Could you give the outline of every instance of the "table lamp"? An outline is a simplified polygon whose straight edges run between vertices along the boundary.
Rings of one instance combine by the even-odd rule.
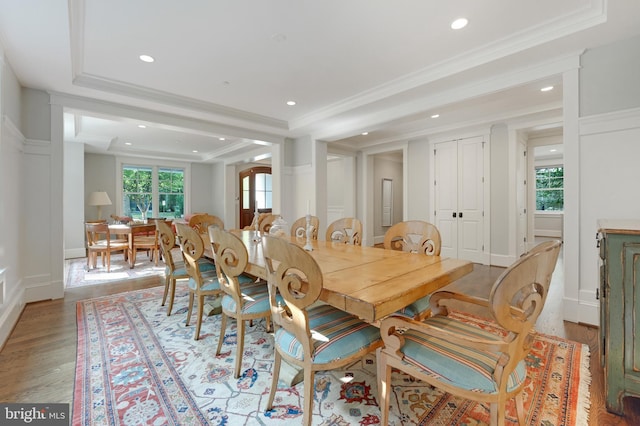
[[[112,203],[107,193],[103,191],[96,191],[98,192],[93,192],[89,195],[88,200],[88,204],[91,206],[97,206],[98,212],[98,219],[101,220],[101,207],[105,205],[111,205]]]

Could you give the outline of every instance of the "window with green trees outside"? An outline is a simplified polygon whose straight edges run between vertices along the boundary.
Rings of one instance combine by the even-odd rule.
[[[541,211],[563,211],[564,201],[564,168],[559,166],[557,167],[544,167],[536,168],[536,210]]]
[[[180,168],[137,166],[125,165],[122,172],[123,195],[123,214],[134,219],[145,219],[152,216],[157,217],[174,218],[181,217],[184,211],[184,170]]]

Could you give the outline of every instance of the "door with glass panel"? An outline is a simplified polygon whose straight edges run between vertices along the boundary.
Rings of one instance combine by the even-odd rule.
[[[272,190],[271,167],[262,166],[264,167],[254,167],[240,172],[239,176],[240,204],[240,229],[250,225],[257,210],[260,213],[272,213]]]

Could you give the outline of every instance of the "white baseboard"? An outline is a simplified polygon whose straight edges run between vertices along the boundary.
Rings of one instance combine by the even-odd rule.
[[[60,280],[52,281],[50,274],[43,274],[39,275],[24,277],[24,302],[27,303],[45,300],[57,299],[64,297],[64,282]]]
[[[493,266],[507,267],[514,263],[516,259],[514,256],[507,255],[503,255],[491,254],[490,259],[490,265]]]
[[[17,322],[25,306],[24,298],[24,294],[21,283],[18,283],[14,288],[20,289],[7,296],[5,302],[0,310],[0,349],[3,347]]]

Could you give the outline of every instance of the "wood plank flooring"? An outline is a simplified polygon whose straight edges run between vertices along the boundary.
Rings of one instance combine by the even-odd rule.
[[[11,335],[0,353],[0,401],[7,402],[57,403],[72,403],[74,387],[77,337],[76,320],[76,302],[80,300],[132,290],[162,285],[163,281],[158,277],[151,277],[115,284],[103,284],[67,290],[63,299],[33,303],[27,305]],[[562,321],[562,268],[557,266],[546,306],[536,326],[540,332],[552,334],[589,345],[591,354],[591,401],[589,425],[640,425],[640,398],[625,398],[625,417],[618,416],[605,411],[603,373],[600,363],[598,328]],[[503,268],[475,265],[474,272],[451,285],[456,288],[478,295],[486,295],[494,281],[502,273]]]

